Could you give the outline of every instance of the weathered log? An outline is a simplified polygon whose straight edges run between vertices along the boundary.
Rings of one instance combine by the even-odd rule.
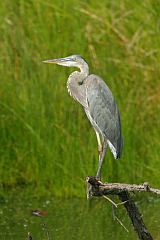
[[[153,240],[153,239],[143,221],[142,215],[140,213],[134,201],[131,197],[129,193],[130,192],[149,192],[157,194],[160,194],[160,190],[158,189],[151,188],[148,183],[146,183],[138,185],[134,184],[114,183],[103,183],[94,177],[88,177],[86,178],[87,184],[87,198],[94,196],[98,197],[102,196],[111,195],[117,195],[123,204],[130,218],[134,228],[138,235],[140,240]]]
[[[92,193],[94,197],[95,196],[110,195],[117,195],[122,192],[126,191],[131,192],[151,192],[160,195],[160,189],[151,188],[147,182],[138,185],[136,184],[117,183],[103,183],[95,178],[96,177],[87,177],[86,180],[92,187],[92,191],[91,193],[87,192],[89,193],[87,194],[91,194]]]

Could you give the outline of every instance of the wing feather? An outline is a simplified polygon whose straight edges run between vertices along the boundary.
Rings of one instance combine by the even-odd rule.
[[[103,80],[99,77],[95,75],[91,74],[86,80],[86,94],[88,105],[87,109],[86,110],[90,116],[91,117],[93,126],[95,124],[94,128],[98,128],[98,130],[107,140],[109,144],[109,146],[115,158],[119,158],[121,154],[122,146],[121,125],[120,116],[119,111],[113,96],[110,90]]]

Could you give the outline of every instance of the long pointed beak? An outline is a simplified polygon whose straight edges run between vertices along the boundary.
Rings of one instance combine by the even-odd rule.
[[[45,60],[41,62],[48,63],[57,64],[61,62],[61,60],[59,59],[54,59],[50,60]]]
[[[65,58],[61,58],[49,60],[47,60],[41,61],[45,63],[59,64],[64,63],[62,62],[67,62],[72,61],[72,59],[67,57]]]

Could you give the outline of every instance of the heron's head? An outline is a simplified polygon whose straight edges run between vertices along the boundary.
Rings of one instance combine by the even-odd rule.
[[[60,58],[49,60],[42,61],[45,63],[57,64],[59,65],[71,67],[76,67],[81,68],[81,66],[85,63],[86,63],[84,59],[79,55],[72,55],[64,58]]]

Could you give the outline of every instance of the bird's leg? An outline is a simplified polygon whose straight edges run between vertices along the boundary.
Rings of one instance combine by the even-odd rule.
[[[97,172],[96,177],[100,179],[101,175],[101,169],[104,157],[106,152],[107,146],[104,141],[103,146],[102,144],[100,134],[96,131],[95,131],[96,133],[98,145],[99,159],[98,171]]]
[[[96,131],[95,130],[96,133],[98,145],[99,159],[99,165],[98,166],[102,165],[101,160],[103,150],[103,146],[102,146],[100,134]],[[96,176],[98,178],[100,178],[101,173],[100,175],[100,169],[99,168],[101,167],[98,167],[98,170]]]
[[[102,154],[103,148],[101,141],[100,134],[96,131],[95,130],[96,133],[98,145],[98,150],[100,156]]]
[[[101,179],[101,169],[103,162],[106,152],[107,148],[107,143],[106,145],[105,140],[102,147],[102,151],[99,155],[99,159],[98,170],[96,176],[97,178]]]

